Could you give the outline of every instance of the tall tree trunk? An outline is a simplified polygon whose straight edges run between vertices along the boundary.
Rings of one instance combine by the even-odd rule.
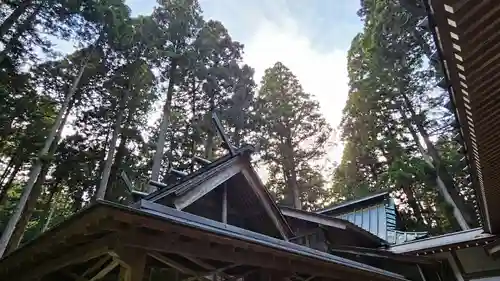
[[[62,106],[59,111],[55,121],[44,143],[44,145],[39,154],[38,158],[34,164],[29,174],[28,180],[24,188],[19,202],[13,214],[9,220],[0,239],[0,257],[3,256],[7,248],[8,244],[16,225],[21,218],[22,213],[30,196],[34,185],[42,169],[43,162],[42,160],[47,154],[55,138],[64,125],[69,114],[70,104],[77,89],[84,72],[88,64],[90,57],[94,51],[92,49],[82,63],[82,65],[78,73],[73,82],[72,86],[69,90],[64,99]],[[98,42],[101,41],[99,37]]]
[[[55,195],[59,192],[60,183],[62,179],[56,177],[55,181],[49,190],[49,193],[41,208],[41,220],[40,224],[39,233],[40,233],[44,232],[45,228],[45,227],[48,223],[50,217],[50,213],[53,208],[52,207]]]
[[[207,137],[205,145],[205,158],[209,160],[213,160],[214,142],[214,138],[215,136],[214,131],[214,127],[212,123],[212,119],[211,119],[215,111],[215,101],[216,91],[212,89],[212,94],[209,100],[209,118],[207,118],[208,122],[207,127],[209,128],[207,132]],[[229,145],[231,144],[226,144]]]
[[[31,29],[35,21],[35,19],[38,13],[41,9],[42,7],[42,3],[40,3],[35,9],[24,21],[17,29],[16,27],[16,31],[12,37],[9,41],[10,42],[6,42],[5,47],[0,53],[0,64],[2,63],[5,58],[6,58],[8,53],[13,49],[15,45],[24,34],[27,30]]]
[[[169,82],[167,92],[167,98],[163,108],[163,113],[162,120],[160,126],[159,134],[156,146],[156,150],[154,156],[151,176],[151,180],[158,181],[161,169],[167,130],[170,120],[171,104],[173,95],[174,87],[176,81],[177,59],[172,58],[171,62],[171,66],[169,70]],[[151,185],[148,185],[148,192],[154,192],[157,188]]]
[[[440,165],[440,161],[438,153],[426,132],[424,127],[421,124],[419,132],[422,136],[428,149],[426,151],[420,143],[420,139],[412,124],[406,115],[403,108],[400,108],[400,113],[416,144],[424,159],[428,165],[436,171],[436,183],[442,196],[447,204],[449,204],[453,209],[453,214],[455,221],[462,230],[470,229],[469,224],[464,214],[459,207],[461,201],[461,197],[455,189],[452,181],[447,183],[444,182],[442,177],[443,173],[436,165]],[[414,122],[417,121],[415,111],[411,107],[410,113]],[[437,159],[437,161],[427,151],[430,151],[433,150]],[[456,195],[452,197],[452,193],[456,193]],[[402,95],[407,99],[406,95]],[[429,144],[426,144],[428,140]],[[423,131],[424,135],[422,135]]]
[[[2,185],[4,181],[9,175],[14,165],[14,159],[17,157],[13,156],[12,156],[9,161],[7,165],[2,173],[2,174],[0,177],[0,192],[3,190],[4,186]],[[16,153],[13,154],[16,155]]]
[[[287,129],[287,137],[285,147],[286,147],[286,151],[284,156],[288,172],[289,172],[289,187],[292,191],[294,208],[300,210],[302,209],[300,194],[300,190],[298,184],[297,177],[297,173],[296,169],[297,169],[295,161],[295,155],[293,146],[292,142],[291,133],[289,129]]]
[[[56,201],[57,203],[59,196],[60,198],[58,191],[57,191],[51,195],[54,196],[50,199],[48,207],[49,207],[48,215],[45,218],[45,220],[41,229],[40,232],[41,233],[45,232],[49,227],[52,219],[53,218],[56,207]]]
[[[21,217],[16,226],[8,245],[7,253],[11,252],[18,248],[21,242],[28,224],[35,209],[37,201],[40,196],[42,192],[42,187],[50,167],[50,163],[46,162],[43,166],[42,170],[35,184],[27,202],[24,210]]]
[[[0,192],[0,206],[3,206],[6,202],[8,198],[8,193],[11,187],[14,180],[21,168],[23,163],[21,161],[17,161],[14,168],[7,181],[3,186],[3,187]]]
[[[125,156],[126,150],[126,145],[128,141],[128,138],[127,134],[121,133],[120,140],[120,144],[117,149],[115,157],[114,162],[111,168],[111,175],[110,173],[111,184],[117,181],[119,177],[119,170],[121,163],[122,163]],[[130,127],[130,124],[132,120],[133,115],[135,111],[133,108],[129,108],[128,114],[123,126],[122,130]]]
[[[407,197],[407,201],[409,206],[410,206],[414,213],[414,215],[417,221],[421,226],[425,226],[424,218],[422,214],[420,206],[417,201],[417,200],[414,195],[413,189],[412,189],[410,184],[406,183],[402,183],[401,185],[403,190]]]
[[[430,139],[429,135],[424,127],[422,119],[417,116],[412,103],[408,96],[403,92],[402,94],[406,107],[410,113],[410,118],[415,125],[425,144],[429,155],[432,159],[438,176],[438,186],[440,186],[443,192],[442,194],[446,202],[447,202],[454,208],[453,213],[458,223],[463,230],[469,229],[475,222],[473,216],[460,195],[458,189],[455,188],[454,180],[453,179],[442,162],[438,151]]]
[[[0,38],[3,38],[5,35],[20,18],[26,11],[28,9],[32,2],[32,0],[25,0],[18,4],[20,5],[1,23],[0,28]]]
[[[131,91],[126,90],[124,94],[121,98],[119,108],[114,126],[114,129],[112,135],[108,152],[106,158],[104,168],[101,179],[99,187],[97,191],[96,200],[104,200],[106,193],[107,186],[113,163],[116,146],[118,139],[120,135],[123,121],[126,102]]]

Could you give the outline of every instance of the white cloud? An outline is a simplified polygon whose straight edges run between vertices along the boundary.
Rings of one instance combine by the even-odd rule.
[[[277,61],[284,63],[298,78],[304,89],[315,97],[319,102],[323,114],[332,127],[336,128],[339,124],[347,96],[348,87],[346,51],[333,48],[330,52],[321,52],[316,49],[307,35],[300,32],[297,23],[290,18],[283,18],[276,21],[262,20],[251,38],[245,44],[245,62],[256,69],[255,81],[260,81],[265,69],[272,66]],[[330,150],[327,158],[331,161],[340,161],[342,153],[342,146],[337,146]]]

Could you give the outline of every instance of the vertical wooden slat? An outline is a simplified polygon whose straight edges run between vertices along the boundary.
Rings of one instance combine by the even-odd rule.
[[[222,202],[222,221],[223,223],[227,223],[227,208],[228,204],[227,199],[227,182],[225,182],[223,187]]]

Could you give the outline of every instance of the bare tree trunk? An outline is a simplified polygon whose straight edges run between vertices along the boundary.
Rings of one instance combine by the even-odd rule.
[[[49,163],[44,163],[42,170],[35,184],[24,209],[21,217],[16,226],[8,245],[7,253],[11,252],[18,248],[21,242],[25,232],[27,226],[30,220],[36,206],[37,201],[40,196],[42,192],[42,187],[49,170]]]
[[[122,133],[120,137],[120,144],[118,147],[115,157],[114,162],[111,168],[110,178],[112,182],[116,182],[118,180],[119,176],[119,170],[121,163],[122,163],[125,156],[126,150],[126,145],[128,141],[128,137],[127,134]],[[132,118],[134,111],[133,109],[129,108],[128,114],[122,129],[129,128]]]
[[[8,176],[11,171],[12,167],[13,169],[14,161],[15,157],[13,155],[9,160],[8,164],[7,165],[2,173],[2,174],[0,177],[0,193],[2,189],[3,191],[3,182]],[[13,154],[16,155],[16,153]]]
[[[214,133],[214,129],[212,125],[211,121],[212,120],[207,118],[207,120],[210,120],[208,124],[207,125],[208,130],[207,131],[207,138],[205,142],[205,153],[204,157],[209,160],[213,160],[214,142],[214,138],[215,134]],[[213,101],[212,98],[210,103],[211,103],[210,107],[209,116],[212,116],[214,109]]]
[[[97,191],[96,200],[104,200],[106,193],[107,186],[113,163],[116,146],[119,137],[121,133],[122,123],[123,123],[125,107],[130,91],[126,90],[123,96],[121,97],[119,109],[114,126],[114,129],[112,135],[108,152],[106,158],[104,168],[101,179],[99,187]]]
[[[18,161],[18,162],[14,168],[7,181],[3,186],[3,187],[0,193],[0,206],[3,206],[6,202],[8,198],[8,192],[10,189],[15,178],[19,171],[22,166],[22,162],[20,161]]]
[[[47,198],[43,204],[41,213],[42,213],[41,217],[40,228],[39,233],[40,233],[44,232],[50,220],[51,214],[50,214],[53,209],[53,205],[52,204],[54,200],[55,195],[59,192],[59,187],[61,179],[60,178],[56,178],[54,184],[50,187],[49,194]]]
[[[163,108],[163,113],[162,120],[160,126],[159,134],[156,146],[156,150],[154,156],[151,176],[151,180],[158,181],[161,169],[167,130],[170,120],[171,104],[173,95],[174,87],[176,80],[177,60],[172,58],[171,65],[169,72],[169,82],[167,92],[167,98]],[[152,192],[156,191],[156,187],[148,184],[148,192]]]
[[[423,136],[424,141],[428,149],[426,151],[420,142],[418,135],[403,109],[404,108],[400,108],[400,112],[418,148],[427,164],[436,171],[436,183],[439,189],[439,191],[443,197],[446,203],[450,205],[453,209],[453,215],[457,223],[462,230],[465,230],[470,228],[468,223],[463,213],[458,206],[460,199],[458,191],[456,195],[459,198],[453,198],[451,193],[455,192],[452,182],[447,184],[446,185],[442,179],[442,173],[440,173],[438,168],[433,164],[436,163],[439,165],[440,161],[439,157],[436,162],[433,157],[426,152],[433,150],[436,155],[437,151],[427,135],[423,126],[419,127],[423,130],[419,130],[420,134],[424,133],[426,137]],[[413,107],[410,111],[412,117],[416,117]],[[429,144],[426,144],[428,140]],[[424,140],[427,138],[427,141]]]
[[[300,192],[299,187],[297,181],[297,177],[295,169],[292,169],[291,174],[291,178],[290,180],[292,191],[294,202],[294,208],[300,210],[302,209],[301,199],[300,196]]]
[[[297,174],[296,169],[297,169],[295,161],[294,149],[292,143],[291,134],[289,129],[287,129],[287,133],[286,146],[285,161],[287,164],[287,169],[289,173],[289,187],[292,191],[294,208],[301,210],[302,208],[301,200],[300,191],[297,180]]]
[[[413,189],[412,189],[410,184],[404,183],[402,183],[402,188],[407,197],[408,204],[411,208],[413,211],[418,223],[423,226],[425,225],[424,220],[424,218],[422,214],[421,209],[414,195]]]
[[[214,135],[212,130],[210,129],[207,133],[207,138],[205,142],[205,151],[204,155],[205,159],[210,160],[214,159],[213,158],[214,142]]]
[[[416,126],[419,133],[422,137],[427,149],[429,155],[432,159],[438,176],[438,186],[440,186],[443,191],[442,195],[447,202],[454,208],[453,213],[458,223],[463,230],[469,229],[475,222],[471,213],[468,209],[463,199],[460,195],[458,190],[455,188],[453,179],[442,162],[439,153],[434,145],[431,141],[429,135],[426,130],[421,119],[417,115],[411,101],[405,93],[402,93],[406,106],[410,113],[411,119]]]
[[[33,0],[23,0],[19,5],[2,23],[0,26],[0,38],[3,38],[5,35],[26,11],[31,4]]]
[[[6,58],[7,54],[11,51],[14,46],[16,42],[18,42],[21,37],[27,30],[31,28],[38,13],[41,9],[42,7],[42,3],[40,3],[35,9],[24,21],[20,26],[16,28],[16,31],[12,37],[9,41],[5,43],[5,48],[0,53],[0,63],[2,63],[5,58]]]
[[[49,227],[55,211],[57,199],[59,196],[59,194],[57,192],[52,195],[57,197],[48,201],[50,203],[49,206],[50,209],[43,225],[40,232],[41,233],[45,232]]]
[[[28,180],[24,188],[19,202],[13,214],[9,220],[0,239],[0,258],[4,255],[13,232],[18,222],[21,218],[22,213],[25,207],[31,193],[34,185],[42,169],[43,162],[42,160],[47,154],[59,130],[61,130],[66,121],[65,114],[67,112],[74,95],[79,85],[80,81],[87,66],[93,50],[90,50],[90,52],[84,60],[78,74],[75,78],[72,85],[65,97],[63,104],[59,111],[55,121],[40,153],[29,174]]]

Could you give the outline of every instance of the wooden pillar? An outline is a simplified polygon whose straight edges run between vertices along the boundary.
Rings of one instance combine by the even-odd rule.
[[[227,187],[227,183],[226,181],[223,185],[222,203],[222,222],[226,224],[227,222]]]
[[[145,251],[133,248],[123,248],[116,251],[117,257],[122,263],[122,267],[120,270],[120,281],[144,281],[149,279],[149,272],[146,271],[146,260],[147,254]]]

